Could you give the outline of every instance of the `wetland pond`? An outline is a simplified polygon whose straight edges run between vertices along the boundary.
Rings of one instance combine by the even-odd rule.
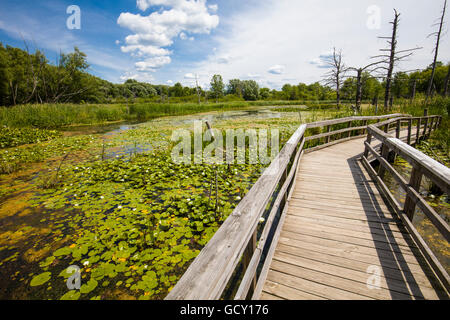
[[[171,136],[174,129],[192,129],[194,120],[208,119],[216,129],[278,128],[282,145],[300,125],[298,112],[282,113],[265,109],[259,111],[217,112],[187,116],[159,118],[142,124],[127,124],[121,123],[92,127],[70,127],[46,140],[0,149],[0,299],[163,299],[180,278],[189,265],[261,174],[264,168],[263,164],[223,165],[176,165],[171,158]],[[75,272],[70,266],[78,267],[81,277],[81,288],[69,291],[67,284]],[[321,116],[306,110],[303,116],[304,121],[315,120]],[[212,186],[217,171],[218,193]]]

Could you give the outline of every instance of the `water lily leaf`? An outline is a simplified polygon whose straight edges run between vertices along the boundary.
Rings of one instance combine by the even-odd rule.
[[[74,290],[70,290],[59,299],[62,300],[78,300],[80,296],[81,295],[79,291]]]
[[[92,291],[97,287],[98,283],[95,279],[90,279],[87,283],[82,285],[80,289],[80,292],[84,294],[90,293]]]
[[[36,276],[31,280],[30,285],[31,286],[39,286],[45,283],[50,280],[51,276],[51,273],[49,272],[45,272]]]

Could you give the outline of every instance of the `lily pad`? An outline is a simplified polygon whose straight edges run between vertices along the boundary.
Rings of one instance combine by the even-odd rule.
[[[51,276],[51,273],[49,272],[45,272],[36,276],[31,280],[30,285],[31,286],[39,286],[45,283],[50,280]]]
[[[72,291],[69,291],[60,298],[60,300],[78,300],[80,296],[81,295],[79,291],[74,290],[70,290]]]

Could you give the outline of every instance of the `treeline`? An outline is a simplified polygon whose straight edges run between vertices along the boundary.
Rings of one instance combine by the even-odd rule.
[[[223,102],[234,101],[281,100],[331,100],[336,98],[333,90],[318,83],[309,85],[301,84],[297,86],[285,85],[281,91],[264,88],[260,88],[256,81],[233,79],[225,86],[221,76],[215,75],[216,84],[212,81],[210,90],[205,90],[200,87],[187,87],[178,82],[172,86],[144,83],[130,79],[122,84],[115,84],[91,75],[88,71],[87,55],[75,47],[72,53],[60,53],[57,60],[54,64],[49,61],[41,51],[37,50],[33,53],[22,49],[4,45],[0,42],[0,105],[7,106],[34,103],[108,103],[127,102],[136,100],[154,102],[206,102],[215,100]]]
[[[423,97],[426,95],[432,72],[432,64],[425,69],[408,74],[404,72],[398,72],[394,75],[392,83],[391,92],[392,98],[398,99],[402,98],[413,99],[416,97]],[[362,100],[369,100],[380,99],[384,96],[386,81],[380,81],[367,72],[362,73]],[[448,95],[448,85],[450,70],[449,65],[445,66],[442,62],[437,62],[435,73],[433,81],[432,95],[440,95],[444,96]],[[341,89],[341,97],[346,100],[355,100],[357,89],[357,79],[352,77],[345,80]]]

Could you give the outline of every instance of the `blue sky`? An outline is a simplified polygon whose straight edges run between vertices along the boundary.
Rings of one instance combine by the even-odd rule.
[[[36,48],[43,50],[50,61],[55,61],[59,51],[70,52],[75,45],[88,55],[91,73],[118,84],[130,78],[153,83],[171,84],[179,81],[188,86],[194,86],[196,75],[201,85],[206,87],[213,74],[221,73],[226,81],[233,78],[254,79],[264,86],[279,88],[283,83],[314,82],[320,80],[324,72],[320,57],[326,56],[333,47],[341,48],[348,66],[361,66],[370,62],[370,57],[385,45],[377,36],[390,34],[388,22],[392,19],[393,0],[340,0],[216,0],[106,0],[88,1],[84,0],[14,1],[0,0],[0,41],[6,44],[23,48],[25,39],[32,52]],[[423,47],[414,57],[399,65],[397,70],[406,70],[426,67],[432,60],[433,39],[426,36],[434,30],[431,26],[439,16],[443,1],[397,0],[394,6],[402,13],[399,48]],[[69,30],[65,24],[70,15],[65,12],[70,5],[77,5],[81,11],[81,30]],[[445,34],[439,57],[444,62],[450,62],[450,41]]]

